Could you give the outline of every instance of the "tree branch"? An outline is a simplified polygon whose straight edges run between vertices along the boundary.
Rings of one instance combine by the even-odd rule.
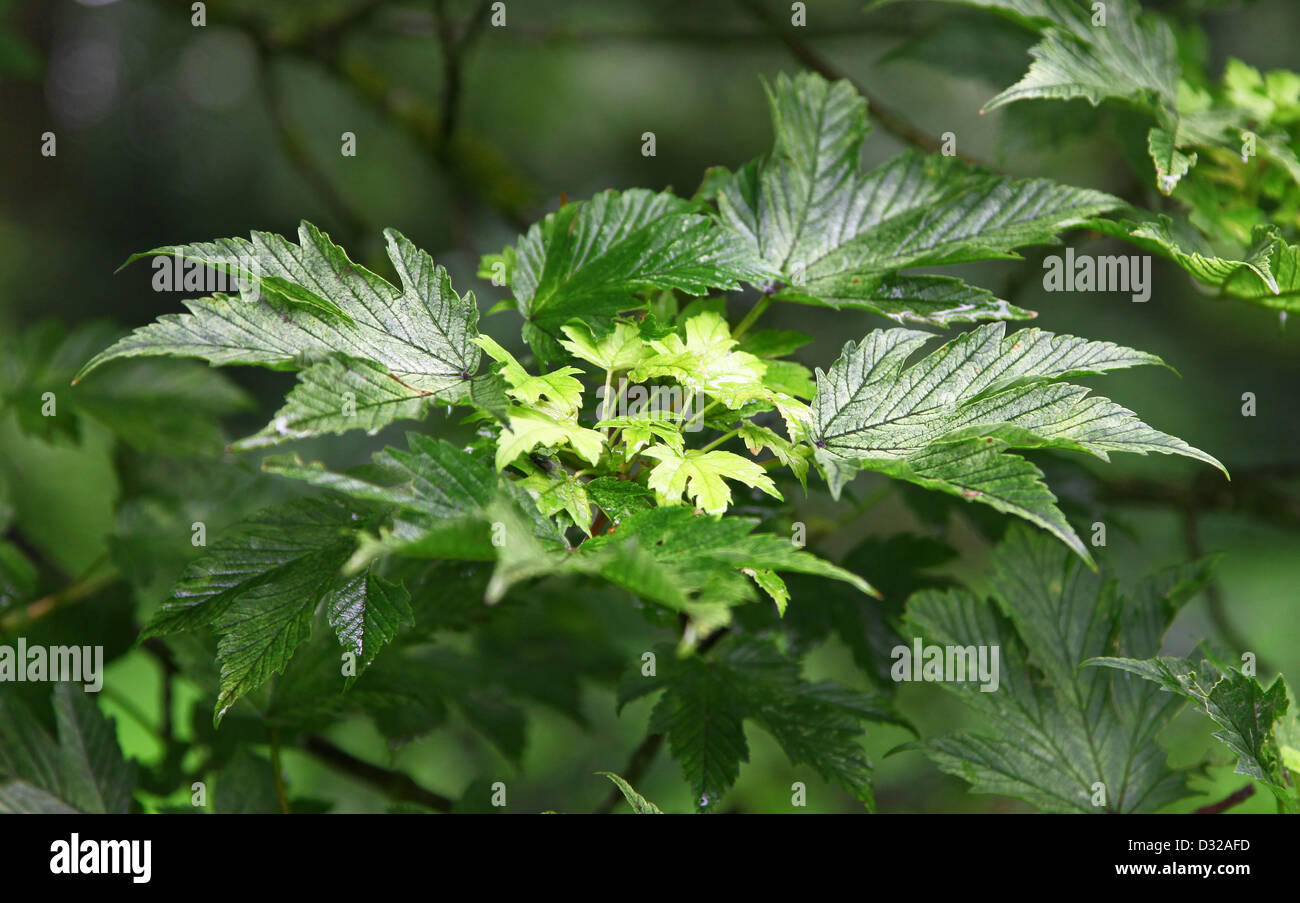
[[[457,29],[455,24],[445,10],[445,0],[435,0],[434,7],[438,36],[443,56],[443,100],[439,131],[440,142],[445,148],[449,143],[457,127],[462,85],[463,55],[487,23],[491,7],[490,0],[481,0],[463,29]]]
[[[1219,814],[1251,797],[1255,791],[1254,784],[1244,786],[1218,802],[1195,809],[1193,814]]]
[[[1175,507],[1179,509],[1190,506],[1201,512],[1212,510],[1230,510],[1243,512],[1281,526],[1295,527],[1300,524],[1300,495],[1285,491],[1281,483],[1300,477],[1300,463],[1283,463],[1243,470],[1235,473],[1230,483],[1216,472],[1206,471],[1197,475],[1189,484],[1173,484],[1144,479],[1098,480],[1098,496],[1103,501]]]
[[[1220,584],[1216,576],[1212,575],[1205,586],[1208,612],[1212,623],[1222,639],[1235,649],[1238,654],[1250,648],[1246,638],[1238,632],[1228,616]],[[1189,557],[1193,559],[1203,558],[1205,554],[1200,536],[1199,523],[1197,511],[1189,505],[1182,512],[1185,543]],[[1268,670],[1265,662],[1257,656],[1256,661],[1257,667]]]
[[[365,233],[365,219],[336,188],[314,161],[303,140],[290,124],[280,93],[273,84],[271,69],[271,56],[266,44],[259,43],[260,72],[259,79],[261,91],[276,138],[289,161],[305,179],[313,191],[325,202],[354,238],[358,238]]]
[[[646,736],[639,746],[634,750],[624,768],[619,774],[630,784],[634,786],[648,771],[661,749],[665,738],[663,734],[654,733]],[[594,810],[592,814],[610,814],[624,798],[623,793],[615,786]]]
[[[120,577],[115,569],[97,576],[84,578],[59,591],[32,602],[22,609],[8,615],[0,620],[0,634],[15,634],[41,618],[66,605],[88,597]]]
[[[941,145],[938,140],[922,131],[861,86],[838,70],[818,54],[789,28],[760,0],[739,0],[742,7],[779,37],[793,56],[809,69],[832,81],[848,80],[866,100],[872,120],[883,129],[901,140],[930,153],[939,152]],[[957,153],[958,157],[978,165],[977,161],[965,154]]]
[[[320,735],[306,735],[302,741],[303,748],[314,757],[331,768],[378,789],[393,800],[414,803],[439,812],[449,812],[454,804],[452,800],[421,786],[406,774],[375,765],[355,756]]]

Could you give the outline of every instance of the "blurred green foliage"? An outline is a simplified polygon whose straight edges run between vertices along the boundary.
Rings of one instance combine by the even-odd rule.
[[[189,807],[187,775],[220,773],[208,809],[261,812],[279,807],[269,757],[287,731],[275,718],[298,688],[287,673],[256,716],[238,708],[214,731],[212,648],[198,637],[158,650],[133,645],[138,630],[194,555],[190,524],[203,520],[210,535],[291,489],[259,472],[257,456],[230,456],[210,430],[219,415],[227,437],[254,432],[292,383],[289,375],[257,370],[219,378],[195,364],[138,378],[195,381],[193,405],[174,420],[192,455],[132,441],[132,399],[99,398],[68,380],[102,337],[179,309],[181,295],[152,292],[145,266],[113,273],[131,253],[177,241],[265,230],[289,234],[302,217],[317,222],[362,263],[388,275],[380,229],[394,226],[432,254],[488,310],[505,292],[475,277],[480,254],[512,243],[521,228],[567,199],[635,185],[690,194],[707,166],[738,164],[771,140],[758,79],[806,64],[748,3],[509,2],[507,27],[486,25],[477,3],[211,1],[200,29],[185,2],[0,2],[0,400],[0,641],[21,630],[33,642],[105,644],[109,664],[100,704],[142,776],[137,803],[150,812]],[[1157,259],[1154,295],[1143,305],[1116,294],[1048,294],[1039,289],[1043,249],[1017,260],[959,267],[1039,318],[1035,325],[1151,350],[1180,369],[1179,383],[1137,372],[1110,375],[1108,391],[1224,461],[1234,481],[1223,486],[1185,461],[1129,458],[1100,471],[1064,457],[1039,456],[1072,522],[1110,524],[1105,563],[1128,577],[1218,553],[1218,583],[1184,607],[1166,641],[1169,652],[1185,655],[1200,638],[1256,652],[1263,672],[1300,675],[1294,588],[1300,577],[1295,333],[1272,312],[1210,298],[1172,264]],[[492,780],[508,782],[511,811],[592,811],[612,790],[595,772],[620,772],[644,734],[651,704],[637,699],[616,716],[616,677],[664,636],[630,607],[541,598],[563,608],[569,632],[550,654],[579,656],[583,678],[563,687],[529,688],[529,662],[478,656],[522,632],[545,656],[547,639],[531,605],[508,603],[488,631],[451,637],[435,663],[459,689],[425,713],[397,704],[388,723],[330,712],[321,747],[291,742],[279,751],[294,810],[386,811],[429,803],[407,787],[383,789],[340,768],[341,755],[381,765],[468,808],[484,807]],[[1153,185],[1128,167],[1147,130],[1121,110],[1035,101],[979,116],[980,105],[1022,72],[1032,36],[978,13],[912,2],[864,14],[858,1],[819,0],[798,42],[927,135],[954,132],[961,152],[1003,171],[1107,190],[1143,206],[1161,203]],[[903,559],[891,536],[912,532],[937,546],[917,551],[916,566],[874,576],[894,614],[909,591],[959,580],[980,586],[1001,522],[866,476],[839,505],[819,490],[797,498],[797,511],[824,556],[887,563]],[[1262,71],[1294,68],[1300,6],[1285,0],[1159,3],[1184,28],[1200,27],[1209,72],[1237,57]],[[880,812],[1025,811],[1003,797],[973,795],[915,751],[886,754],[914,737],[901,727],[873,726],[868,739]],[[861,811],[850,795],[789,762],[770,736],[750,730],[750,762],[726,802],[726,811],[790,812],[791,782],[808,784],[808,812]],[[841,603],[823,581],[791,605],[790,642],[812,648],[805,678],[872,687],[871,648],[837,639],[813,608]],[[1173,766],[1206,765],[1183,811],[1222,798],[1244,784],[1204,720],[1184,711],[1162,738]],[[795,356],[810,367],[833,360],[843,342],[881,324],[869,315],[791,306],[771,312],[769,325],[815,335]],[[925,737],[973,723],[961,703],[932,685],[904,684],[896,702]],[[632,784],[666,811],[688,811],[694,803],[675,763],[662,754]],[[344,468],[401,439],[395,431],[303,444],[302,456]],[[1228,67],[1226,89],[1259,104],[1278,102],[1247,73]],[[6,687],[53,730],[48,686]],[[869,166],[896,154],[904,141],[879,125],[866,140]],[[479,608],[416,595],[411,603],[472,623]],[[32,413],[46,390],[59,398],[58,431]],[[1070,240],[1091,253],[1116,253],[1114,240],[1079,232]],[[21,606],[52,598],[58,609],[27,626]],[[426,430],[461,437],[464,428],[436,414]],[[1273,811],[1265,793],[1232,811]],[[356,134],[357,156],[339,154],[341,133]],[[1242,417],[1242,393],[1255,393],[1258,415]],[[641,155],[643,132],[655,132],[657,155]],[[57,136],[57,156],[40,153],[47,131]],[[493,662],[493,674],[475,673],[469,662]]]

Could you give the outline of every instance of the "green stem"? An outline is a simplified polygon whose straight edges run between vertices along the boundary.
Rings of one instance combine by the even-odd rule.
[[[62,590],[31,603],[23,610],[15,612],[0,620],[0,634],[12,634],[67,604],[77,601],[93,594],[104,586],[119,578],[118,572],[114,569],[94,577],[88,577],[70,585]]]
[[[275,728],[270,728],[270,741],[271,761],[276,792],[281,814],[289,814],[290,810],[284,786],[278,732]]]
[[[774,296],[770,294],[764,294],[760,299],[741,321],[733,331],[732,336],[737,339],[741,337],[767,309],[772,303]]]
[[[712,450],[739,433],[740,429],[737,428],[723,434],[702,448],[700,452],[707,452]]]
[[[600,404],[600,419],[605,420],[610,419],[610,395],[613,372],[611,369],[606,369],[602,396]],[[614,427],[606,427],[606,433],[607,439],[612,438]]]

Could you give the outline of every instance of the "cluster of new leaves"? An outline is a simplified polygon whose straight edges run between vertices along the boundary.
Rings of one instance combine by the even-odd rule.
[[[918,591],[907,603],[907,623],[946,656],[954,649],[998,649],[1000,672],[996,691],[984,693],[980,675],[941,683],[979,715],[983,724],[972,731],[934,738],[922,746],[938,767],[969,782],[975,791],[1018,797],[1044,810],[1087,812],[1153,812],[1190,794],[1187,771],[1170,768],[1156,738],[1188,698],[1224,729],[1217,736],[1241,757],[1237,769],[1266,783],[1286,809],[1295,810],[1299,799],[1284,778],[1283,762],[1294,762],[1294,720],[1283,726],[1288,697],[1280,676],[1268,690],[1233,669],[1225,676],[1178,659],[1157,658],[1163,636],[1181,607],[1211,579],[1210,564],[1198,563],[1166,569],[1121,592],[1113,576],[1089,570],[1057,544],[1017,527],[995,549],[989,600],[965,589]],[[1092,665],[1110,665],[1148,678],[1148,683]],[[1289,741],[1278,735],[1285,726]]]
[[[1139,108],[1155,121],[1143,137],[1159,191],[1182,203],[1187,216],[1177,218],[1131,209],[1119,221],[1100,221],[1094,226],[1173,260],[1199,282],[1224,295],[1284,311],[1300,309],[1300,110],[1300,75],[1285,69],[1263,72],[1232,58],[1217,81],[1207,76],[1204,33],[1192,23],[1180,28],[1161,14],[1144,11],[1136,0],[1110,0],[1102,5],[1075,0],[948,0],[996,12],[1040,37],[1030,51],[1033,61],[1022,79],[987,102],[986,110],[1029,99],[1084,100],[1095,106],[1110,100]]]
[[[237,276],[238,293],[187,300],[188,313],[161,317],[90,359],[79,376],[117,358],[173,356],[299,371],[299,382],[266,428],[234,446],[245,449],[423,418],[433,404],[466,407],[475,438],[463,446],[417,433],[358,468],[339,471],[289,455],[266,459],[263,469],[320,491],[261,511],[218,538],[182,575],[147,627],[145,636],[215,634],[217,721],[241,698],[288,719],[297,663],[318,653],[312,634],[325,624],[345,654],[331,699],[346,687],[401,738],[429,728],[439,713],[404,721],[400,673],[427,667],[451,672],[452,700],[474,685],[462,664],[434,663],[407,636],[423,636],[420,566],[461,568],[445,590],[469,584],[480,602],[500,603],[517,587],[595,583],[639,596],[649,617],[681,619],[678,655],[632,695],[663,687],[651,728],[663,733],[706,809],[728,789],[747,753],[741,723],[749,718],[770,731],[789,756],[870,803],[869,769],[856,743],[865,720],[893,718],[872,696],[801,680],[798,661],[744,635],[709,659],[688,653],[733,620],[733,609],[766,593],[782,615],[794,603],[783,573],[828,578],[870,595],[868,581],[731,511],[784,497],[783,470],[803,484],[814,461],[836,496],[856,470],[870,469],[1019,515],[1049,530],[1088,559],[1037,469],[1009,449],[1059,447],[1106,458],[1111,451],[1177,453],[1218,465],[1213,458],[1062,378],[1160,361],[1132,349],[1029,329],[1007,334],[1001,321],[1031,315],[955,278],[901,272],[913,268],[1006,257],[1118,207],[1110,196],[1040,180],[1012,181],[946,157],[905,154],[869,173],[858,162],[867,109],[849,85],[808,75],[778,79],[768,91],[776,138],[773,153],[734,172],[713,170],[693,200],[633,189],[562,206],[502,253],[483,260],[483,273],[508,282],[533,361],[479,331],[476,299],[456,293],[445,270],[395,231],[385,233],[396,284],[353,262],[321,231],[303,223],[297,244],[271,234],[157,249],[154,253]],[[783,359],[809,340],[798,333],[749,329],[772,299],[853,309],[931,325],[994,319],[908,366],[907,360],[931,334],[900,328],[873,331],[822,372]],[[517,715],[488,705],[481,727],[510,755],[523,747]],[[751,313],[733,327],[724,297],[697,297],[749,285],[762,293]]]

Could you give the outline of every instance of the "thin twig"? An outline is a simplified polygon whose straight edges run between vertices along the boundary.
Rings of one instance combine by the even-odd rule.
[[[1219,814],[1251,797],[1255,791],[1255,787],[1252,783],[1234,792],[1220,801],[1196,809],[1193,814]]]
[[[1243,635],[1239,633],[1228,617],[1222,591],[1217,577],[1212,575],[1205,586],[1207,606],[1211,621],[1221,638],[1239,654],[1251,647]],[[1198,514],[1194,507],[1187,505],[1182,512],[1182,518],[1184,539],[1189,557],[1195,560],[1203,558],[1205,554],[1201,540]],[[1268,670],[1266,663],[1256,655],[1256,666],[1262,670]]]
[[[303,740],[303,749],[323,763],[379,790],[393,800],[414,803],[439,812],[449,812],[454,804],[452,800],[425,788],[403,773],[372,764],[351,754],[319,735],[307,735]]]
[[[481,0],[463,29],[457,29],[455,24],[445,10],[445,0],[435,0],[434,6],[438,29],[438,35],[443,57],[443,100],[439,130],[441,143],[445,146],[449,144],[456,130],[462,90],[463,64],[463,55],[487,23],[491,8],[491,0]]]
[[[278,803],[281,814],[289,814],[290,810],[284,783],[281,759],[281,752],[278,731],[273,727],[269,727],[271,760],[274,782]]]
[[[773,31],[783,42],[792,55],[808,68],[831,81],[848,80],[867,101],[872,121],[891,134],[905,142],[931,153],[940,152],[941,144],[937,139],[921,130],[824,59],[778,17],[760,0],[738,0],[743,8]],[[955,155],[978,166],[978,161],[960,152]]]
[[[86,578],[78,581],[58,592],[46,596],[29,604],[23,609],[13,613],[0,620],[0,634],[16,634],[18,630],[24,628],[68,604],[75,602],[93,594],[119,577],[118,571],[114,570],[95,577]]]
[[[643,777],[655,760],[664,742],[664,734],[654,733],[646,736],[631,755],[620,776],[633,786]],[[592,812],[596,814],[610,814],[624,798],[623,793],[615,786]]]
[[[331,209],[354,239],[365,233],[365,219],[336,188],[315,162],[301,137],[292,127],[279,92],[274,85],[271,71],[271,57],[266,43],[261,43],[260,48],[260,88],[277,141],[289,161],[307,181],[312,189]]]
[[[703,44],[713,47],[728,44],[750,44],[771,41],[771,32],[766,29],[695,26],[688,23],[637,25],[629,27],[571,27],[566,23],[554,24],[512,23],[509,28],[503,29],[500,40],[517,44],[565,45],[615,43],[649,44],[654,43]],[[908,25],[895,25],[878,21],[869,23],[856,15],[838,22],[821,25],[809,25],[801,29],[808,37],[833,39],[867,35],[885,35],[902,38],[915,37],[919,30]],[[393,34],[417,39],[437,36],[436,18],[423,10],[395,11],[385,17],[381,27]]]
[[[1284,482],[1300,478],[1300,464],[1285,463],[1235,471],[1230,483],[1217,472],[1206,470],[1193,479],[1190,485],[1143,479],[1101,479],[1097,484],[1099,497],[1102,501],[1183,508],[1190,506],[1201,512],[1212,510],[1229,510],[1246,513],[1272,523],[1293,528],[1300,524],[1300,495],[1285,491]]]

